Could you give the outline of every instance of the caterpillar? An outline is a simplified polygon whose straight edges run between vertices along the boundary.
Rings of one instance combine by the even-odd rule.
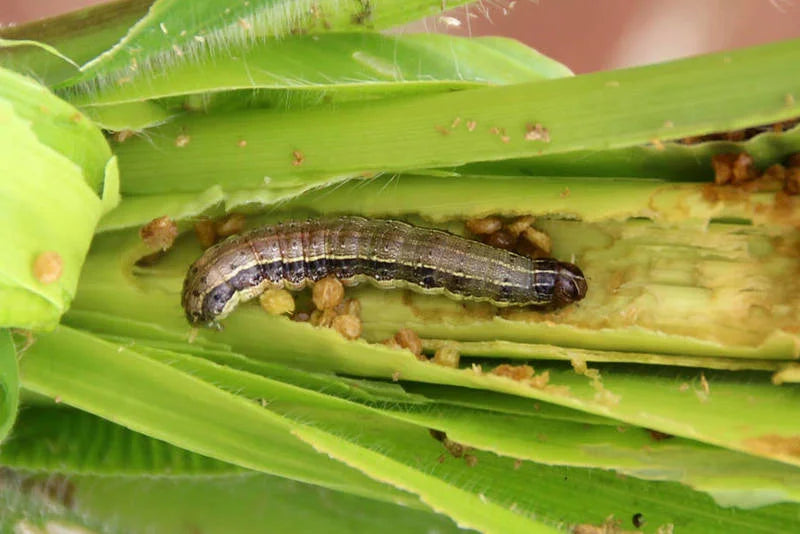
[[[497,306],[534,306],[555,308],[583,299],[587,290],[586,279],[576,265],[549,258],[533,259],[440,230],[414,226],[400,221],[345,216],[327,219],[287,222],[258,228],[232,237],[209,248],[189,268],[183,287],[182,302],[188,321],[192,324],[214,324],[229,314],[239,303],[257,296],[270,287],[283,287],[296,290],[332,274],[348,286],[366,280],[385,288],[404,287],[424,293],[442,293],[452,298],[489,302]]]

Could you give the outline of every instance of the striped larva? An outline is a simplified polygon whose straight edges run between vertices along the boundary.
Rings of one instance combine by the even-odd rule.
[[[209,248],[189,269],[183,286],[182,303],[190,324],[212,324],[228,315],[238,303],[257,296],[270,287],[283,287],[298,290],[331,274],[349,286],[364,280],[385,288],[405,287],[419,292],[447,294],[450,298],[489,302],[497,306],[534,306],[554,308],[582,299],[587,291],[586,280],[577,266],[549,258],[533,259],[439,230],[412,226],[404,222],[345,216],[336,218],[283,223],[262,227],[230,238]]]

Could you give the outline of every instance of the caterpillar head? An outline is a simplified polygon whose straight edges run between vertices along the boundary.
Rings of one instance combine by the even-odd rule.
[[[588,287],[586,280],[581,270],[576,266],[570,263],[563,262],[559,262],[554,286],[553,297],[553,304],[557,306],[565,305],[582,299],[585,297]]]

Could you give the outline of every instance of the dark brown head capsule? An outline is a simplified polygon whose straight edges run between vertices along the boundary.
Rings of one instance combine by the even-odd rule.
[[[570,263],[564,262],[559,262],[557,269],[553,293],[553,304],[556,306],[562,306],[582,299],[585,297],[588,287],[585,277],[581,270],[576,266]]]

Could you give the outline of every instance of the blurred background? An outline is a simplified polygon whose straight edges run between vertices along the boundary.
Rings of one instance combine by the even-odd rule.
[[[520,40],[568,66],[577,73],[650,63],[696,54],[771,42],[800,36],[800,0],[483,0],[480,4],[454,10],[408,27],[408,31],[435,31],[461,35],[503,35]],[[99,0],[0,0],[0,25],[17,24],[95,4]]]

